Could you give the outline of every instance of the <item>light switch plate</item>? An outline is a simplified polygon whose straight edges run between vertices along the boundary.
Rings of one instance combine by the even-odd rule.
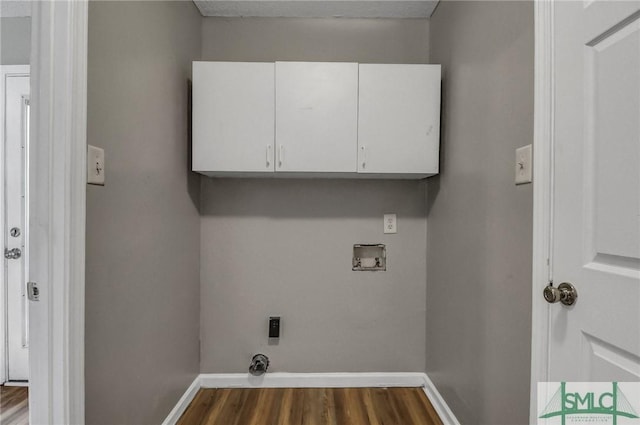
[[[516,149],[515,179],[516,185],[531,183],[532,181],[532,145],[527,145],[520,148]]]
[[[396,214],[384,214],[383,220],[384,224],[384,233],[387,234],[393,234],[397,233],[397,218]]]
[[[104,149],[89,145],[88,144],[87,159],[87,183],[95,185],[105,185],[105,166]]]

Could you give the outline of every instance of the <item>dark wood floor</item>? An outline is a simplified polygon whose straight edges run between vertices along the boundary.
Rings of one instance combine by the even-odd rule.
[[[198,424],[215,425],[442,425],[441,421],[421,388],[410,388],[279,388],[277,389],[201,389],[179,421],[177,425],[194,425]]]
[[[23,425],[27,425],[29,420],[28,413],[28,387],[4,386],[0,386],[0,424]]]

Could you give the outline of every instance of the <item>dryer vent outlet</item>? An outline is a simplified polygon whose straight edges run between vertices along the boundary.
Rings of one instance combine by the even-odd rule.
[[[249,371],[252,375],[257,376],[262,375],[266,373],[269,365],[269,359],[266,355],[262,354],[257,354],[253,356],[249,369]]]

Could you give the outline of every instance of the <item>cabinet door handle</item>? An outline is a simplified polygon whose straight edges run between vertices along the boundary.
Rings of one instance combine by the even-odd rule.
[[[278,159],[279,167],[281,168],[283,164],[284,158],[284,146],[282,145],[279,146]]]
[[[366,166],[366,148],[365,146],[361,146],[361,152],[362,168],[364,169]]]
[[[266,166],[268,169],[270,165],[271,153],[271,145],[267,145],[266,152]]]

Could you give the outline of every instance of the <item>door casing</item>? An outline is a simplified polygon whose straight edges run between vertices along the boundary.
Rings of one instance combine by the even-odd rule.
[[[88,4],[86,0],[71,2],[33,2],[32,33],[32,145],[34,150],[43,150],[43,155],[32,158],[31,169],[37,169],[33,181],[54,177],[46,186],[47,193],[52,194],[56,189],[66,196],[49,198],[52,202],[32,211],[31,228],[42,227],[39,232],[33,231],[31,243],[44,240],[46,248],[38,249],[38,276],[32,272],[33,280],[41,280],[42,298],[36,310],[41,319],[52,319],[51,326],[32,334],[32,349],[44,333],[43,352],[31,356],[32,386],[31,396],[31,422],[84,423],[84,268],[86,137],[86,77]],[[530,422],[536,424],[536,383],[548,380],[548,350],[546,334],[549,324],[548,307],[540,295],[549,278],[550,243],[552,228],[551,218],[553,177],[553,72],[553,2],[544,0],[535,0],[535,55],[534,184],[532,303],[531,409]],[[55,248],[62,248],[55,259],[70,267],[64,273],[44,260],[45,253],[53,253]],[[54,228],[58,231],[67,229],[66,237],[53,240],[46,238]],[[31,192],[38,200],[44,194]],[[55,156],[63,161],[46,161]],[[53,74],[54,67],[60,71]],[[64,176],[69,178],[64,185]]]
[[[31,242],[45,241],[37,263],[38,275],[44,278],[50,273],[49,288],[41,286],[43,296],[36,310],[40,318],[52,320],[50,328],[38,330],[38,337],[32,333],[32,345],[41,343],[45,350],[31,356],[32,386],[30,397],[32,423],[84,423],[84,246],[85,224],[87,31],[88,0],[77,0],[73,2],[34,2],[32,22],[32,145],[34,150],[43,149],[47,154],[32,158],[31,168],[38,170],[31,183],[55,177],[46,187],[48,195],[58,188],[65,196],[48,198],[54,201],[32,212],[32,228],[43,225],[41,232],[32,232]],[[546,336],[549,324],[548,307],[540,294],[549,277],[553,172],[553,2],[545,0],[535,0],[535,49],[534,184],[532,302],[531,394],[530,423],[536,424],[536,383],[548,380],[548,349]],[[57,248],[62,248],[58,255],[68,269],[62,275],[42,258]],[[67,229],[66,238],[50,240],[47,231]],[[47,162],[54,155],[63,161]],[[52,102],[63,107],[53,109]],[[32,195],[39,198],[44,194],[39,192]],[[62,175],[69,179],[64,186]],[[33,252],[32,263],[37,262]]]
[[[84,424],[84,305],[86,154],[87,34],[88,0],[32,2],[31,113],[31,148],[29,157],[30,227],[30,256],[29,273],[31,281],[37,282],[40,290],[40,301],[30,303],[30,381],[29,402],[30,423]]]
[[[549,381],[549,359],[548,332],[550,324],[549,307],[542,295],[543,288],[552,280],[551,274],[553,222],[552,218],[554,177],[553,173],[554,131],[554,110],[553,106],[554,86],[554,54],[553,1],[536,0],[534,6],[535,32],[534,111],[533,172],[534,177],[533,196],[533,234],[532,301],[531,377],[530,390],[530,424],[537,424],[537,383]]]

